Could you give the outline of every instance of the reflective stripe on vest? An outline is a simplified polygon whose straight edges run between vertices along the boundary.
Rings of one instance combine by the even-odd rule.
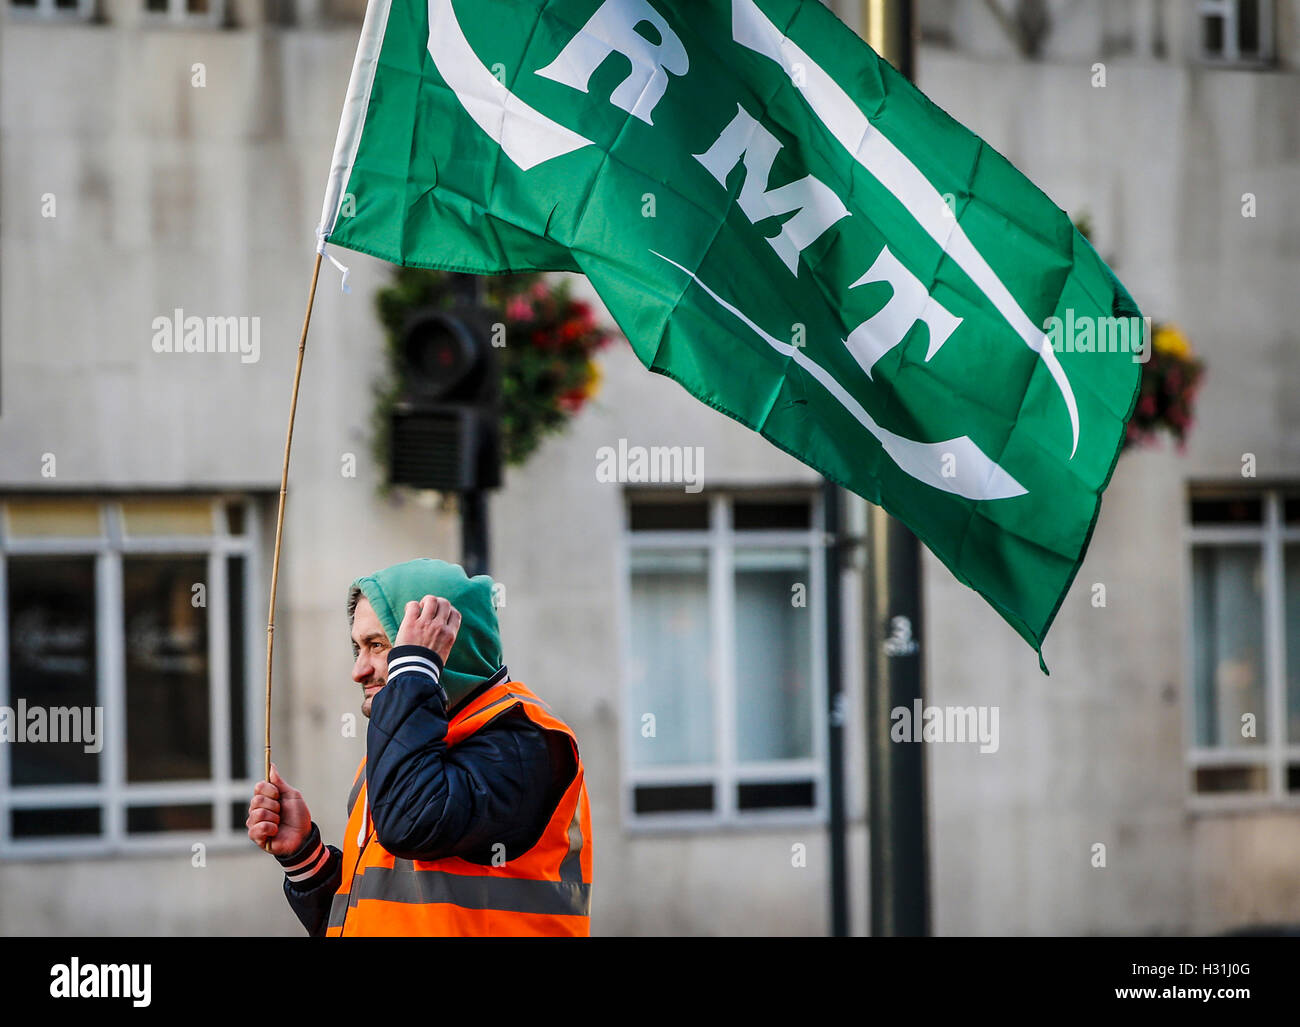
[[[447,743],[451,748],[515,706],[539,726],[565,734],[573,747],[578,769],[534,847],[499,866],[475,864],[456,857],[427,861],[394,858],[375,839],[366,790],[365,760],[361,762],[349,799],[349,816],[343,854],[343,877],[330,909],[327,936],[378,935],[426,935],[449,936],[488,935],[588,936],[592,863],[590,816],[584,769],[572,730],[550,712],[548,706],[519,682],[505,681],[489,687],[455,715],[448,726]]]

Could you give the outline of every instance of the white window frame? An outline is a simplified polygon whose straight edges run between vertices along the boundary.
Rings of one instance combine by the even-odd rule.
[[[646,833],[823,825],[828,815],[826,675],[826,628],[824,593],[825,537],[821,496],[816,490],[801,489],[705,492],[709,515],[708,529],[631,531],[630,503],[647,494],[646,490],[627,490],[623,505],[622,542],[616,554],[620,634],[620,750],[622,823],[629,832]],[[631,706],[631,556],[637,549],[703,549],[708,555],[708,599],[710,611],[710,645],[719,675],[713,693],[714,762],[710,764],[635,767],[625,733],[627,717],[641,717]],[[813,752],[807,759],[741,763],[736,757],[734,715],[737,698],[734,652],[734,552],[736,547],[806,548],[810,562],[806,613],[813,618],[810,636]],[[804,529],[733,530],[732,503],[738,500],[808,502],[811,527]],[[715,800],[713,810],[636,814],[635,788],[649,784],[713,784]],[[737,810],[737,785],[788,781],[796,778],[813,782],[814,806],[744,811]]]
[[[207,555],[207,608],[226,611],[227,556],[244,556],[246,587],[244,610],[245,753],[250,769],[263,746],[256,730],[258,652],[255,644],[257,609],[261,594],[261,552],[265,544],[255,496],[211,494],[212,535],[125,537],[122,500],[157,496],[133,493],[116,497],[68,495],[68,499],[96,499],[100,506],[100,536],[13,538],[6,536],[7,517],[0,515],[0,707],[9,705],[7,568],[9,555],[92,556],[96,559],[96,702],[104,711],[100,782],[91,784],[10,786],[10,745],[0,743],[0,860],[171,853],[202,843],[210,849],[246,848],[249,844],[244,824],[232,822],[231,804],[249,798],[256,778],[232,778],[230,762],[229,654],[228,617],[210,617],[208,630],[209,720],[212,773],[209,779],[159,783],[126,782],[126,705],[122,557],[141,554]],[[101,811],[100,834],[96,836],[11,839],[10,810],[70,808],[96,805]],[[127,835],[127,805],[212,804],[214,829]],[[228,533],[224,507],[231,502],[243,504],[244,535]],[[0,495],[0,504],[25,495]]]
[[[70,21],[79,20],[89,20],[94,16],[96,0],[77,0],[75,9],[58,8],[54,0],[35,0],[35,7],[19,7],[10,0],[5,0],[8,16],[18,18],[64,20]]]
[[[1300,525],[1286,525],[1283,512],[1284,494],[1295,489],[1263,486],[1254,490],[1237,492],[1242,498],[1259,499],[1262,505],[1262,524],[1219,525],[1194,525],[1190,523],[1190,500],[1210,493],[1193,491],[1188,503],[1184,534],[1185,579],[1188,583],[1185,616],[1185,658],[1186,673],[1184,735],[1187,758],[1185,787],[1190,808],[1207,812],[1271,808],[1300,809],[1300,794],[1287,791],[1287,764],[1300,762],[1300,744],[1287,743],[1286,648],[1284,548],[1288,543],[1300,543]],[[1250,545],[1260,549],[1263,586],[1264,691],[1267,714],[1265,745],[1254,749],[1198,747],[1196,741],[1195,628],[1193,594],[1194,572],[1193,551],[1196,546],[1225,546]],[[1269,785],[1264,792],[1236,793],[1197,792],[1195,788],[1195,770],[1205,766],[1233,766],[1265,767]]]
[[[1259,0],[1259,53],[1243,56],[1238,49],[1238,32],[1239,5],[1242,0],[1198,0],[1195,25],[1195,43],[1196,51],[1202,61],[1218,64],[1245,65],[1260,65],[1270,63],[1276,53],[1274,0]],[[1211,53],[1205,49],[1203,26],[1205,18],[1215,16],[1222,18],[1224,47],[1222,53]]]
[[[163,25],[168,24],[190,27],[201,26],[219,27],[224,24],[226,11],[226,0],[209,0],[211,9],[205,14],[189,12],[187,4],[189,0],[166,0],[168,9],[164,12],[148,10],[146,0],[140,0],[143,18],[147,24]]]

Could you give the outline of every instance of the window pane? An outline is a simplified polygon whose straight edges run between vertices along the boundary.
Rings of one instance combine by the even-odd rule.
[[[181,535],[192,536],[206,536],[213,533],[212,503],[209,499],[184,496],[124,500],[122,506],[125,532],[132,537],[169,536]]]
[[[241,501],[232,501],[225,504],[224,511],[226,519],[226,531],[233,536],[244,536],[246,529],[245,504]]]
[[[1253,496],[1210,496],[1194,497],[1191,501],[1191,522],[1196,525],[1225,524],[1263,524],[1263,500],[1259,495]]]
[[[712,812],[714,805],[713,784],[688,785],[641,786],[634,789],[634,812],[640,814],[683,812]]]
[[[8,587],[9,706],[19,715],[20,699],[27,708],[22,714],[24,735],[36,725],[33,714],[43,721],[45,738],[55,737],[50,728],[59,723],[65,730],[76,724],[81,740],[13,742],[10,752],[12,785],[92,783],[99,780],[99,753],[85,751],[91,733],[102,732],[102,718],[94,715],[97,691],[95,558],[14,556],[7,559]],[[72,735],[58,731],[58,737],[72,739]]]
[[[196,14],[207,14],[210,10],[210,5],[209,0],[187,0],[187,5],[189,13]]]
[[[737,756],[742,761],[804,758],[812,756],[812,720],[813,704],[810,615],[806,592],[810,576],[808,550],[737,549],[735,555],[735,627]],[[794,604],[802,591],[802,605]]]
[[[1224,21],[1221,16],[1204,16],[1202,21],[1203,31],[1203,49],[1206,54],[1212,56],[1221,56],[1223,49]]]
[[[634,551],[631,557],[631,655],[628,728],[631,763],[637,766],[711,762],[713,758],[712,680],[707,559],[706,551]]]
[[[814,782],[808,780],[798,781],[771,782],[740,784],[737,789],[737,808],[741,810],[806,808],[812,808],[815,804]]]
[[[146,0],[146,10],[153,12],[166,12],[168,5],[168,0]]]
[[[78,538],[97,537],[101,534],[100,515],[100,504],[94,501],[35,499],[11,499],[6,504],[8,534],[16,538],[39,537],[73,537]]]
[[[205,778],[210,776],[208,625],[205,608],[192,606],[193,584],[206,581],[206,558],[185,556],[140,556],[123,558],[124,613],[126,638],[127,776],[131,782]]]
[[[248,760],[246,738],[246,658],[247,654],[245,634],[245,559],[241,557],[227,557],[229,666],[230,754],[231,776],[240,780],[248,775]]]
[[[209,804],[192,804],[188,805],[136,806],[128,807],[126,812],[127,832],[131,834],[142,834],[178,831],[210,831],[213,827],[213,810]],[[246,810],[243,819],[247,818]]]
[[[733,508],[733,527],[737,530],[808,529],[811,525],[811,504],[806,500],[737,500]]]
[[[77,807],[72,808],[18,809],[12,810],[10,825],[13,839],[30,838],[84,836],[95,836],[101,833],[101,811],[99,807]]]
[[[1195,692],[1195,737],[1197,746],[1235,748],[1261,746],[1267,738],[1267,717],[1264,687],[1264,663],[1261,549],[1253,546],[1198,546],[1193,549],[1193,677]],[[1254,717],[1254,737],[1243,736],[1243,719],[1248,713]]]
[[[1259,0],[1239,0],[1238,7],[1238,43],[1239,53],[1244,56],[1257,56],[1260,48]]]
[[[1195,788],[1198,793],[1238,793],[1263,792],[1267,790],[1267,768],[1263,766],[1228,766],[1224,767],[1201,767],[1194,770]]]
[[[629,522],[631,531],[684,530],[707,530],[709,526],[709,507],[705,500],[694,501],[684,500],[675,502],[655,501],[638,501],[630,503]]]
[[[1284,559],[1285,592],[1286,684],[1287,735],[1290,744],[1300,744],[1300,543],[1285,546]]]

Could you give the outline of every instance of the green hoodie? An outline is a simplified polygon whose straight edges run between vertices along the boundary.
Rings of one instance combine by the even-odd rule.
[[[468,577],[461,566],[434,559],[420,558],[391,566],[354,581],[350,589],[348,607],[350,621],[358,595],[364,595],[374,610],[390,642],[394,644],[407,602],[421,600],[427,594],[447,599],[462,616],[460,628],[439,681],[447,694],[450,707],[454,707],[472,691],[497,672],[503,664],[497,614],[493,601],[493,579],[487,575]]]

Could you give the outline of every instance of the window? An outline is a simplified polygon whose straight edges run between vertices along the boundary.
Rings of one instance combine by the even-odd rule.
[[[825,807],[824,746],[824,666],[814,655],[825,651],[818,500],[806,493],[669,496],[640,490],[629,493],[624,553],[624,742],[625,820],[629,825],[681,827],[822,818]]]
[[[260,579],[254,500],[248,497],[169,495],[107,498],[0,496],[0,726],[0,854],[15,857],[68,853],[98,853],[243,838],[256,744],[250,691],[256,684],[255,585]]]
[[[88,19],[94,14],[94,0],[9,0],[9,11],[20,14],[29,14],[49,18],[63,17]]]
[[[164,19],[175,22],[183,22],[188,25],[198,23],[216,26],[222,23],[224,16],[225,0],[143,0],[146,14],[151,18]]]
[[[1190,503],[1189,551],[1191,592],[1189,616],[1191,699],[1188,712],[1190,789],[1199,804],[1207,807],[1300,800],[1300,490],[1201,490],[1194,491]]]
[[[1260,63],[1270,61],[1273,56],[1273,0],[1199,0],[1197,11],[1198,50],[1204,59],[1232,63]]]

